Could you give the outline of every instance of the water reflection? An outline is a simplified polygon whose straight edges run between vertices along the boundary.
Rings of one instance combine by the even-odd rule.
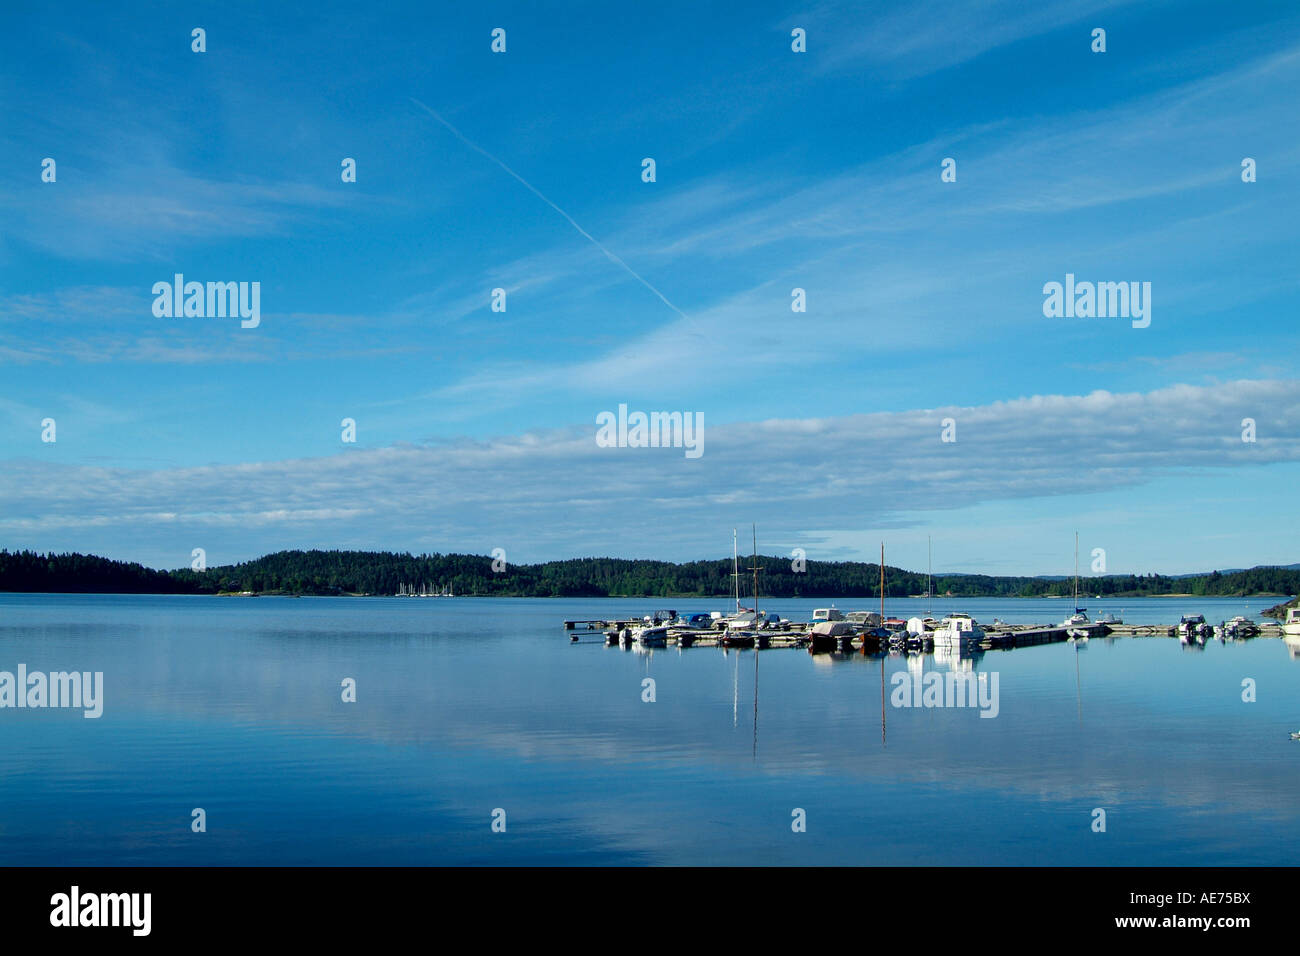
[[[586,643],[571,647],[554,622],[612,612],[569,602],[276,601],[68,600],[25,606],[9,598],[0,630],[7,662],[45,671],[74,667],[105,671],[105,716],[99,721],[61,720],[61,713],[6,712],[0,726],[5,863],[65,842],[88,859],[205,862],[280,861],[482,862],[502,859],[475,837],[483,807],[515,807],[514,862],[577,859],[668,862],[862,862],[852,849],[871,845],[874,861],[1034,863],[1046,849],[1062,863],[1287,862],[1300,847],[1294,791],[1300,779],[1295,745],[1280,734],[1295,729],[1300,669],[1274,665],[1300,656],[1300,641],[1258,640],[1182,653],[1169,638],[1111,638],[1088,650],[1060,644],[965,655],[942,647],[934,655],[771,652],[635,648],[639,657]],[[991,720],[968,708],[892,708],[887,700],[891,675],[923,676],[929,671],[1000,673],[1001,711]],[[867,803],[911,806],[928,821],[925,837],[892,819],[840,820],[790,849],[768,817],[783,807]],[[169,815],[198,793],[210,794],[234,826],[199,849],[175,849]],[[1077,837],[1070,813],[1102,804],[1124,807],[1126,840],[1101,843]],[[755,654],[750,753],[738,728],[741,655]],[[1274,687],[1248,708],[1240,704],[1238,675],[1268,673]],[[981,806],[982,826],[957,826],[946,812],[956,800]],[[337,690],[344,675],[358,679],[358,704],[342,704]],[[640,700],[638,681],[652,674],[660,691],[652,708]],[[1082,674],[1089,670],[1090,725],[1082,731]],[[758,810],[720,824],[719,809],[738,804]],[[1067,666],[1075,670],[1076,720],[1069,720]],[[725,725],[725,697],[732,697],[733,727]],[[91,847],[79,838],[89,827],[101,842]],[[1190,721],[1213,732],[1185,735]],[[871,730],[879,707],[880,740]]]
[[[953,672],[973,672],[976,668],[976,662],[982,658],[985,652],[979,646],[962,648],[937,643],[932,654],[936,664],[945,666]]]

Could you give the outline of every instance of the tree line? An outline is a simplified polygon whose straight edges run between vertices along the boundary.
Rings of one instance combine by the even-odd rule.
[[[282,551],[245,562],[198,571],[188,568],[164,571],[90,555],[0,550],[0,591],[38,592],[205,594],[246,592],[312,595],[393,595],[403,586],[451,591],[459,595],[544,597],[722,597],[734,593],[731,559],[677,563],[639,559],[587,558],[505,566],[498,572],[491,557],[461,554],[421,554],[332,550]],[[1176,577],[1156,574],[1087,576],[1080,579],[1082,593],[1107,597],[1138,597],[1185,593],[1200,596],[1294,595],[1300,592],[1300,568],[1258,567],[1249,570]],[[880,565],[871,563],[806,561],[805,570],[795,571],[788,556],[758,556],[760,596],[783,598],[880,597]],[[941,574],[933,576],[933,593],[958,597],[1067,597],[1073,594],[1072,578]],[[926,593],[926,574],[885,566],[885,597],[917,596]],[[753,594],[752,556],[741,563],[739,588],[742,600]]]

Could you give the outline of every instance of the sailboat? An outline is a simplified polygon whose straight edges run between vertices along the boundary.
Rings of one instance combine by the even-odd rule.
[[[752,628],[757,624],[758,616],[756,612],[742,607],[739,600],[739,580],[737,530],[733,528],[733,569],[734,599],[735,607],[733,613],[723,619],[722,626],[729,631],[739,628]]]
[[[1078,585],[1079,581],[1078,570],[1078,534],[1076,530],[1075,554],[1074,599],[1074,613],[1061,624],[1063,628],[1072,628],[1086,626],[1091,623],[1085,614],[1086,608],[1079,607]],[[1069,638],[1087,641],[1086,631],[1078,634],[1070,633]]]
[[[765,617],[758,609],[758,586],[757,573],[762,569],[757,566],[756,527],[754,533],[754,566],[750,568],[754,574],[754,610],[745,611],[740,609],[738,595],[738,563],[736,567],[737,595],[737,614],[726,622],[727,631],[722,639],[723,645],[727,647],[753,647],[757,642],[759,646],[766,646],[769,642],[768,636],[758,634],[757,630],[765,623]]]

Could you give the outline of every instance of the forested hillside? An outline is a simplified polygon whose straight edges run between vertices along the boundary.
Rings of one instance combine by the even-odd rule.
[[[456,595],[517,596],[723,596],[733,592],[731,558],[680,564],[648,560],[604,558],[571,559],[527,565],[508,565],[497,573],[489,556],[314,550],[279,552],[239,564],[194,570],[161,571],[88,555],[0,551],[0,591],[160,593],[209,594],[244,591],[314,595],[362,594],[392,595],[403,585],[453,590]],[[1260,567],[1224,574],[1217,571],[1199,576],[1125,575],[1082,577],[1081,590],[1089,596],[1147,596],[1180,593],[1209,596],[1292,595],[1300,591],[1300,569]],[[879,597],[879,564],[807,561],[805,571],[795,573],[787,556],[759,556],[759,590],[767,597]],[[939,574],[933,578],[935,593],[957,596],[1070,596],[1073,592],[1072,578]],[[892,598],[925,593],[926,574],[887,567],[885,591]],[[741,561],[741,596],[753,593],[752,557]]]

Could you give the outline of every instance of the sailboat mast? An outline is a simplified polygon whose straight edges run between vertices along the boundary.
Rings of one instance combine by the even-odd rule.
[[[735,613],[739,614],[740,610],[739,597],[738,556],[737,531],[733,527],[733,582],[735,593]]]
[[[756,536],[756,524],[752,525],[753,539],[754,563],[753,569],[754,591],[754,602],[755,606],[754,611],[756,615],[759,613],[757,574],[759,569],[757,565]]]
[[[1075,569],[1074,592],[1074,602],[1076,614],[1078,610],[1078,533],[1076,530],[1075,557]]]
[[[927,593],[928,605],[927,616],[932,618],[932,598],[933,596],[931,578],[932,572],[932,548],[931,537],[927,535],[927,550],[928,554],[927,561]]]
[[[885,576],[884,551],[884,545],[882,540],[881,546],[880,579],[881,624],[883,627],[884,619]]]

